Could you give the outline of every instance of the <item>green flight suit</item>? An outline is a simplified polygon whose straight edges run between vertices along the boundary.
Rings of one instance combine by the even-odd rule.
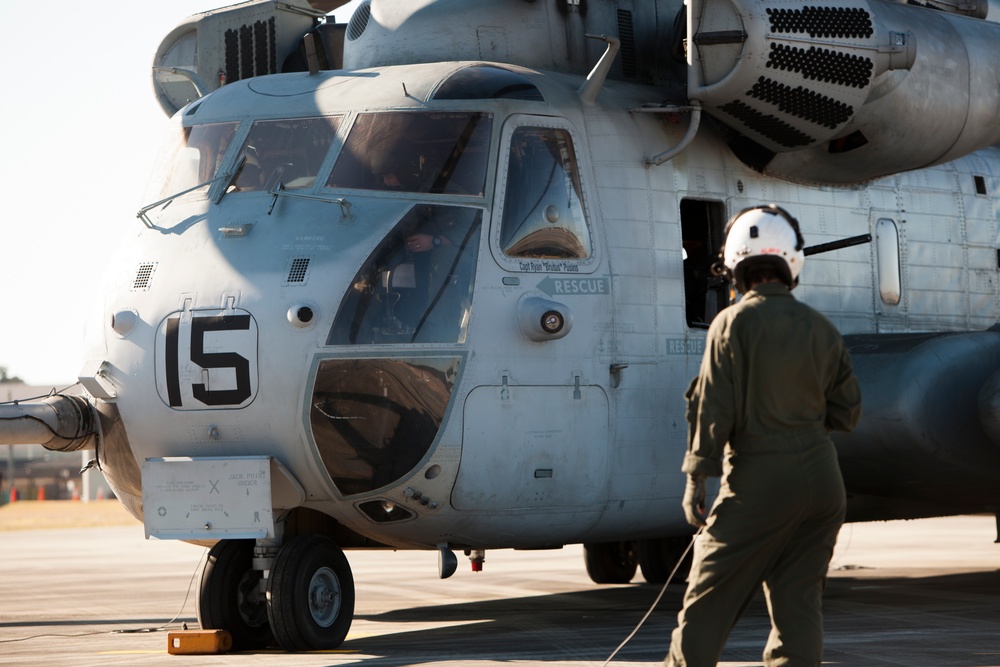
[[[845,491],[830,430],[851,431],[861,416],[861,396],[848,353],[838,331],[822,314],[795,300],[784,283],[764,283],[749,291],[740,302],[722,311],[711,324],[699,375],[688,390],[689,449],[681,469],[688,474],[722,475],[721,489],[696,545],[689,583],[665,664],[680,667],[707,667],[716,665],[732,628],[762,585],[773,625],[763,659],[768,667],[813,667],[821,664],[823,639],[821,600],[830,561],[845,511]]]

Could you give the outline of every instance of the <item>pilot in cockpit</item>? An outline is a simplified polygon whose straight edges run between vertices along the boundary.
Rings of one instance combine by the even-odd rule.
[[[360,269],[351,292],[341,308],[330,336],[331,344],[351,344],[401,342],[410,343],[455,343],[464,341],[469,321],[478,252],[482,212],[473,207],[426,203],[416,203],[410,207]]]
[[[467,265],[474,260],[474,255],[464,251],[468,245],[469,228],[467,211],[451,207],[437,206],[415,206],[404,220],[397,263],[389,262],[390,274],[384,277],[387,301],[392,305],[392,314],[403,326],[399,333],[413,332],[412,342],[456,339],[456,327],[460,327],[468,307],[468,289],[464,288],[474,268]]]
[[[244,151],[244,158],[234,183],[235,189],[239,191],[251,191],[260,190],[263,185],[263,174],[257,151],[252,145],[247,145]]]
[[[375,181],[371,187],[382,190],[395,190],[409,192],[427,192],[438,172],[432,165],[432,160],[412,142],[404,140],[390,145],[386,144],[373,151],[370,156],[371,172]]]

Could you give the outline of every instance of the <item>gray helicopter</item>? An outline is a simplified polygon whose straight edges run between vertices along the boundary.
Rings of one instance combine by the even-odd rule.
[[[860,428],[837,442],[850,498],[850,521],[995,511],[1000,501],[1000,200],[1000,27],[987,19],[985,3],[756,0],[364,0],[345,24],[327,16],[344,2],[255,0],[193,16],[166,35],[152,72],[156,95],[171,120],[162,157],[128,238],[109,264],[101,326],[88,332],[88,361],[78,376],[86,393],[0,406],[0,443],[40,442],[57,451],[91,448],[121,503],[156,537],[212,545],[200,585],[198,617],[203,627],[229,630],[237,648],[331,649],[345,641],[353,618],[355,587],[344,549],[437,550],[442,578],[454,573],[459,550],[480,570],[488,549],[543,549],[583,542],[589,575],[597,583],[664,581],[691,535],[681,508],[686,431],[683,392],[699,363],[709,322],[738,296],[712,270],[727,217],[747,206],[774,201],[797,215],[810,248],[797,296],[825,313],[849,340],[866,405]]]

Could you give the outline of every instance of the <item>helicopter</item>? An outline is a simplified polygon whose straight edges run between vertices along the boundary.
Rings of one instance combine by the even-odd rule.
[[[879,0],[687,0],[362,0],[346,24],[326,20],[340,0],[254,0],[189,17],[164,38],[153,61],[152,84],[170,125],[145,201],[109,268],[100,324],[87,332],[87,361],[78,376],[84,392],[0,406],[0,443],[35,441],[62,452],[90,448],[119,500],[151,536],[211,546],[198,591],[200,626],[229,631],[240,650],[276,644],[291,651],[337,648],[348,637],[356,589],[345,549],[436,550],[442,579],[455,573],[460,551],[479,572],[489,549],[550,549],[583,543],[588,574],[598,584],[665,580],[692,534],[680,506],[687,427],[683,394],[699,366],[710,321],[738,297],[712,269],[727,218],[749,205],[776,202],[800,219],[809,257],[796,295],[828,316],[846,337],[864,396],[864,417],[855,433],[835,437],[849,497],[849,521],[881,520],[996,511],[1000,500],[1000,227],[998,223],[1000,30],[983,2],[905,4]]]

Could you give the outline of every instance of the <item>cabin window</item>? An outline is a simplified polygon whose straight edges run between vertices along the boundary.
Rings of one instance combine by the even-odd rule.
[[[157,201],[202,184],[206,185],[215,178],[223,158],[235,134],[237,126],[236,122],[195,125],[184,127],[177,121],[168,136],[152,178],[146,200]]]
[[[268,191],[280,187],[284,189],[298,189],[311,187],[338,130],[342,118],[335,116],[327,117],[269,120],[261,120],[254,122],[240,152],[238,160],[243,160],[233,185],[236,191]]]
[[[423,113],[388,112],[358,115],[327,183],[327,187],[423,193],[484,196],[493,115],[480,112],[433,112]]]
[[[432,205],[419,205],[412,207],[361,267],[340,307],[327,341],[328,345],[414,343],[464,343],[467,335],[480,237],[482,210],[472,208]]]
[[[985,178],[980,175],[974,175],[974,182],[977,195],[988,195]]]
[[[567,130],[559,127],[517,127],[511,138],[506,187],[499,243],[505,255],[518,258],[583,259],[592,255],[591,240],[582,202],[582,188],[571,136]]]
[[[887,305],[898,305],[901,300],[901,278],[899,252],[899,241],[898,230],[894,221],[890,219],[879,219],[876,225],[876,246],[878,283],[881,300]]]

